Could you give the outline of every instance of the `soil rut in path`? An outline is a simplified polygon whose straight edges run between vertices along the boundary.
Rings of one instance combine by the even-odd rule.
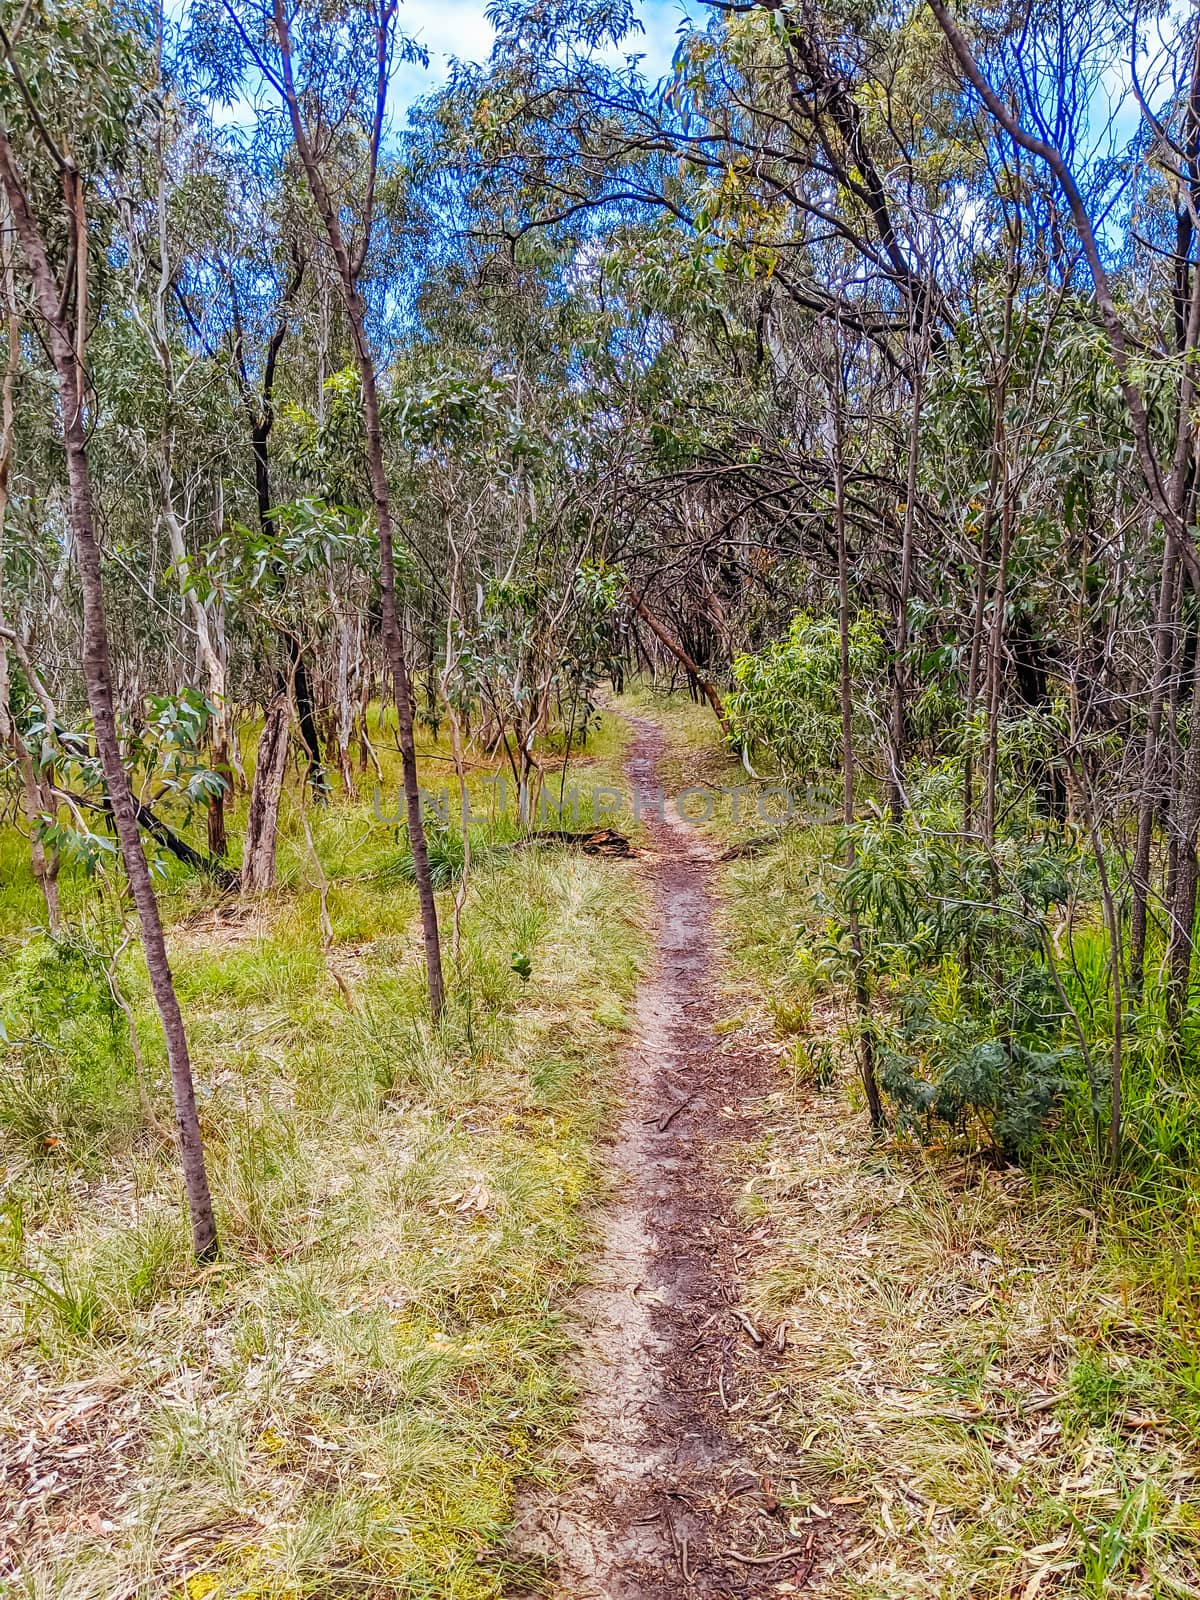
[[[648,1600],[785,1593],[812,1565],[811,1549],[789,1537],[770,1488],[727,1432],[726,1420],[737,1403],[736,1345],[759,1334],[737,1310],[736,1253],[744,1241],[733,1215],[734,1190],[720,1147],[749,1133],[741,1108],[762,1093],[767,1070],[759,1058],[726,1054],[716,1047],[711,848],[667,807],[664,820],[649,820],[646,868],[655,892],[655,966],[639,991],[635,1035],[627,1057],[626,1108],[612,1157],[620,1189],[606,1219],[605,1246],[590,1287],[575,1302],[581,1334],[579,1415],[563,1458],[569,1486],[549,1504],[531,1489],[518,1509],[516,1542],[522,1553],[547,1560],[562,1600]],[[643,794],[655,790],[662,735],[656,725],[631,718],[637,735],[626,767],[629,782]]]

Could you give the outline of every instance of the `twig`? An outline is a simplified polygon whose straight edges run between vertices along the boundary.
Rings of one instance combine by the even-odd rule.
[[[755,1345],[760,1346],[764,1343],[763,1336],[746,1313],[735,1307],[731,1309],[730,1313],[733,1318],[751,1338]]]
[[[168,1146],[175,1143],[174,1133],[162,1123],[155,1112],[148,1093],[145,1061],[142,1052],[134,1013],[118,984],[115,966],[134,936],[130,931],[114,952],[106,967],[107,981],[113,1000],[125,1016],[128,1025],[131,1051],[134,1062],[136,1083],[141,1110],[147,1124]]]
[[[804,1554],[803,1550],[792,1550],[767,1556],[755,1556],[729,1548],[725,1548],[722,1553],[730,1558],[742,1563],[750,1565],[769,1566],[780,1564],[786,1561],[802,1559]]]
[[[305,842],[316,873],[320,904],[320,920],[323,954],[327,971],[341,992],[350,1011],[356,1014],[358,1009],[353,995],[334,962],[332,952],[334,933],[328,905],[328,880],[316,850],[308,817],[305,786],[301,789],[300,812]]]
[[[659,1119],[657,1123],[657,1131],[661,1133],[667,1131],[671,1124],[682,1111],[693,1102],[696,1096],[694,1092],[677,1104],[666,1116]]]

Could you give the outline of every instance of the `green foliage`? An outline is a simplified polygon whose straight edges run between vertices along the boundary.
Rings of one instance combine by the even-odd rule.
[[[206,563],[188,572],[188,583],[206,601],[218,595],[273,614],[286,608],[290,586],[309,574],[328,572],[340,561],[364,568],[374,565],[375,543],[364,514],[351,508],[307,496],[274,508],[269,529],[234,522],[207,554]]]
[[[598,614],[614,611],[629,580],[623,567],[585,560],[579,564],[576,580],[576,592],[579,597],[586,600]]]
[[[19,12],[22,26],[14,29],[13,54],[38,120],[34,119],[11,69],[0,75],[0,109],[8,135],[22,141],[44,161],[46,151],[38,149],[42,127],[49,130],[57,146],[68,149],[82,173],[88,176],[121,168],[130,153],[131,136],[152,110],[153,44],[147,13],[135,7],[104,7],[67,0],[52,0],[47,4]]]
[[[854,861],[839,878],[835,902],[844,917],[852,907],[858,912],[876,966],[881,970],[905,963],[909,970],[990,938],[1002,940],[1009,951],[1024,959],[1042,947],[1044,916],[1080,888],[1086,868],[1078,844],[1057,833],[1026,835],[1015,829],[989,850],[978,839],[941,828],[937,814],[924,810],[899,828],[871,819],[851,829]],[[919,807],[925,797],[916,789],[912,798]]]
[[[724,701],[733,740],[746,753],[762,749],[777,768],[790,778],[811,778],[838,764],[842,737],[840,715],[840,644],[836,619],[800,614],[793,619],[786,635],[756,654],[739,654],[732,667],[736,688]],[[855,734],[864,739],[869,732],[872,685],[885,657],[879,618],[862,611],[850,625],[850,671],[856,687]]]
[[[452,827],[428,819],[425,823],[425,838],[433,888],[440,890],[452,887],[461,879],[464,862],[464,845],[462,833]],[[406,841],[397,851],[383,861],[377,872],[378,881],[385,884],[414,884],[416,880],[411,844]],[[491,854],[490,848],[484,837],[471,836],[472,870],[485,867]]]
[[[226,787],[225,780],[201,760],[215,708],[194,688],[185,688],[176,696],[150,696],[146,724],[125,736],[124,747],[135,783],[154,803],[169,796],[183,802],[185,826],[195,809]]]
[[[916,1062],[891,1050],[881,1056],[881,1084],[897,1105],[912,1118],[940,1121],[962,1132],[977,1118],[995,1147],[1010,1160],[1028,1157],[1035,1147],[1055,1106],[1078,1086],[1078,1079],[1065,1076],[1060,1069],[1065,1055],[1061,1052],[1038,1052],[1009,1041],[991,1039],[974,1045],[959,1054],[946,1054],[937,1063],[936,1082],[920,1074]]]
[[[104,1308],[95,1280],[88,1274],[74,1275],[62,1261],[56,1261],[43,1272],[28,1267],[0,1266],[0,1271],[29,1292],[33,1322],[38,1312],[50,1318],[58,1330],[73,1342],[87,1342],[101,1332],[104,1325]]]
[[[29,940],[13,960],[0,992],[0,1141],[29,1160],[60,1162],[91,1168],[136,1121],[137,1109],[123,1039],[124,1021],[112,998],[100,953],[85,941],[42,939]]]
[[[514,952],[511,963],[511,969],[520,977],[523,982],[528,982],[532,975],[533,965],[531,958],[523,952]]]
[[[804,942],[800,962],[838,984],[853,984],[858,972],[882,999],[885,1013],[872,1025],[883,1086],[906,1124],[924,1137],[937,1126],[986,1140],[1009,1159],[1029,1159],[1059,1107],[1089,1105],[1093,1094],[1073,1021],[1064,1003],[1050,920],[1067,899],[1090,889],[1090,870],[1077,841],[1057,832],[1025,831],[1016,819],[992,849],[954,827],[953,792],[936,772],[927,784],[912,786],[910,813],[901,827],[871,818],[834,840],[833,859],[844,861],[848,840],[853,846],[851,863],[832,872],[813,900],[826,919],[823,935]],[[850,948],[846,931],[853,915],[859,934],[862,968]]]

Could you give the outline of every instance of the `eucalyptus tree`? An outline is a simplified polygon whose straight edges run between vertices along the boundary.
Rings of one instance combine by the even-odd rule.
[[[197,1257],[204,1259],[216,1253],[217,1237],[200,1133],[186,1033],[169,966],[161,920],[118,737],[101,560],[88,455],[87,412],[92,383],[87,361],[93,257],[102,261],[107,226],[103,182],[143,128],[147,108],[148,42],[130,21],[64,5],[50,11],[8,10],[0,40],[5,62],[0,81],[0,181],[23,259],[31,306],[47,343],[56,379],[74,549],[82,595],[84,632],[82,666],[98,752],[127,877],[136,908],[151,986],[164,1028],[173,1092],[177,1132]]]
[[[430,1008],[436,1018],[445,1002],[437,911],[429,868],[417,772],[410,671],[397,605],[395,570],[395,526],[380,407],[378,363],[371,336],[369,304],[371,253],[378,225],[378,193],[393,52],[398,46],[395,0],[380,0],[328,10],[302,4],[293,8],[279,0],[269,7],[225,1],[231,26],[230,55],[236,67],[278,95],[334,269],[359,379],[364,429],[364,448],[378,542],[383,645],[394,686],[400,733],[406,813],[420,905]]]
[[[227,449],[241,458],[227,476],[226,521],[256,521],[266,547],[274,542],[276,518],[295,486],[274,457],[273,438],[279,405],[309,399],[326,374],[308,356],[309,345],[301,330],[314,331],[313,307],[304,293],[314,275],[309,269],[313,240],[296,191],[297,172],[288,168],[289,145],[276,118],[248,128],[214,129],[201,101],[196,106],[175,188],[177,255],[171,278],[179,336],[195,358],[202,356],[217,369],[225,385],[231,437]],[[307,781],[320,798],[327,792],[316,703],[310,630],[291,626],[297,613],[281,593],[271,629],[253,632],[253,654],[274,669],[259,688],[276,709],[264,719],[262,757],[255,765],[256,787],[281,779],[291,718],[280,718],[279,703],[295,702],[295,726],[307,765]],[[274,863],[274,841],[261,832],[264,820],[275,815],[277,801],[260,793],[253,804],[246,853],[257,861]],[[173,68],[180,90],[198,100],[188,49],[181,46]],[[287,578],[284,564],[270,569],[280,590]],[[265,888],[270,880],[254,869],[248,881]]]
[[[500,264],[487,241],[463,241],[452,258],[435,245],[422,265],[417,302],[421,327],[394,373],[395,389],[384,418],[408,465],[402,484],[410,522],[427,530],[414,554],[447,621],[444,687],[464,711],[478,705],[481,726],[505,751],[529,816],[536,807],[545,769],[540,744],[560,714],[567,726],[567,750],[588,719],[592,686],[611,655],[621,584],[610,534],[613,494],[633,431],[606,391],[592,381],[590,353],[613,337],[613,319],[593,298],[557,251]],[[415,150],[414,216],[438,199],[437,138]]]
[[[1147,500],[1163,532],[1163,546],[1144,740],[1143,777],[1133,864],[1132,974],[1135,990],[1141,986],[1145,955],[1154,817],[1161,800],[1159,738],[1176,649],[1181,571],[1191,589],[1200,588],[1200,559],[1195,546],[1193,507],[1197,460],[1193,412],[1195,400],[1195,354],[1200,338],[1200,271],[1196,271],[1195,207],[1200,194],[1200,39],[1193,18],[1181,23],[1164,58],[1167,64],[1155,111],[1137,79],[1138,37],[1131,38],[1132,92],[1138,96],[1154,142],[1155,158],[1168,170],[1174,226],[1165,255],[1170,274],[1160,301],[1164,315],[1136,323],[1120,304],[1099,221],[1058,125],[1048,122],[1038,89],[1053,79],[1054,59],[1080,59],[1091,44],[1086,12],[1033,23],[1001,44],[994,70],[1016,78],[1025,92],[1012,101],[998,92],[959,21],[942,0],[928,1],[964,79],[1014,151],[1029,156],[1048,173],[1084,260],[1094,296],[1096,318],[1106,338]],[[1190,743],[1170,805],[1171,879],[1168,888],[1169,1010],[1176,1024],[1182,1017],[1190,981],[1198,884],[1197,832],[1200,827],[1200,739]],[[1148,338],[1158,360],[1170,373],[1170,424],[1160,428],[1139,353]],[[1200,687],[1193,697],[1193,709],[1200,709]]]
[[[729,380],[757,367],[764,392],[791,357],[784,342],[800,321],[837,317],[839,326],[876,343],[897,376],[895,401],[909,417],[888,475],[899,479],[896,579],[883,569],[895,631],[891,769],[894,809],[899,813],[909,679],[907,621],[918,533],[915,427],[924,367],[954,325],[954,286],[966,264],[952,246],[959,233],[952,200],[974,156],[945,142],[962,117],[924,29],[863,8],[731,8],[705,28],[685,29],[668,84],[647,84],[634,61],[612,66],[611,47],[631,44],[636,25],[631,7],[511,5],[496,8],[497,44],[487,68],[461,68],[443,101],[443,126],[472,180],[477,226],[519,243],[534,233],[601,240],[642,226],[658,240],[660,274],[671,281],[650,303],[699,288],[728,347]],[[760,510],[791,498],[792,462],[772,461],[761,439],[732,460],[693,463],[693,479]],[[697,683],[704,675],[702,638],[714,628],[711,586],[699,578],[703,607],[665,627],[651,610],[648,623]],[[820,450],[806,470],[821,471]],[[630,598],[648,611],[645,593]]]
[[[0,393],[0,748],[9,747],[17,768],[26,827],[29,834],[32,870],[45,902],[48,927],[52,935],[61,931],[57,853],[45,845],[44,819],[54,807],[50,780],[54,756],[55,708],[21,635],[6,607],[7,560],[9,553],[8,520],[16,429],[16,390],[22,364],[22,321],[18,299],[15,266],[16,243],[7,227],[0,245],[0,281],[3,289],[6,347],[4,372]],[[17,695],[9,663],[10,652],[16,657],[22,677],[21,694]],[[27,708],[36,714],[31,718],[22,714]]]

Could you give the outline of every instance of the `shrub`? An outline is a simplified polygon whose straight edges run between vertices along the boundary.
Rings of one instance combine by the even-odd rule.
[[[463,836],[460,832],[440,824],[427,823],[425,830],[432,885],[437,890],[450,888],[461,879],[464,856]],[[411,845],[407,842],[381,865],[376,880],[384,884],[415,883],[415,869]],[[472,867],[482,866],[491,852],[486,845],[472,837],[471,843]]]
[[[911,1120],[923,1119],[927,1128],[933,1119],[962,1131],[976,1118],[995,1148],[1009,1160],[1026,1158],[1036,1144],[1055,1106],[1072,1093],[1078,1082],[1060,1071],[1067,1052],[1031,1050],[1013,1042],[993,1038],[976,1044],[938,1064],[940,1069],[934,1082],[921,1075],[915,1062],[890,1050],[881,1059],[883,1088]]]
[[[786,636],[758,653],[737,655],[732,671],[737,686],[725,701],[732,739],[745,753],[762,749],[786,776],[809,779],[840,764],[841,734],[839,689],[840,647],[836,618],[814,618],[802,613],[794,618]],[[856,727],[860,736],[868,729],[870,701],[862,682],[879,670],[885,655],[879,619],[864,610],[852,623],[850,633],[850,671],[862,693],[856,689]]]
[[[82,942],[42,939],[31,941],[20,953],[0,994],[0,1135],[30,1158],[63,1158],[84,1166],[138,1124],[139,1114],[124,1042],[124,1023],[111,996],[101,956]]]

